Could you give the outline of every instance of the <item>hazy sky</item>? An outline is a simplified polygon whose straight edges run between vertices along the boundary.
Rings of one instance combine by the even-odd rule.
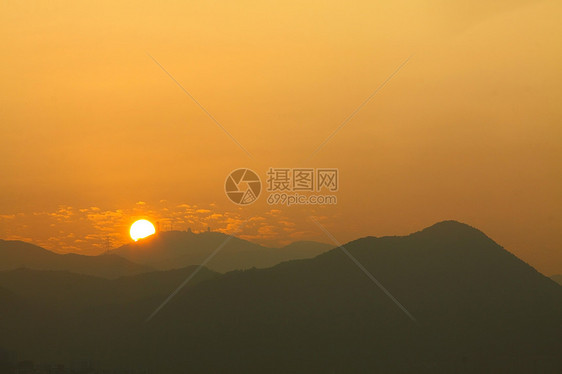
[[[0,62],[1,99],[0,126],[0,237],[27,240],[54,250],[100,253],[107,235],[115,246],[126,241],[129,223],[142,216],[178,228],[213,229],[231,232],[243,221],[250,220],[240,235],[272,246],[299,239],[328,240],[307,217],[317,215],[341,243],[358,237],[406,234],[445,219],[455,219],[477,227],[518,256],[547,274],[562,273],[562,186],[562,3],[558,1],[387,1],[282,1],[155,1],[37,2],[3,1],[0,7],[2,58]],[[270,206],[263,199],[243,209],[229,202],[223,191],[226,175],[235,168],[250,167],[263,177],[269,167],[336,167],[341,171],[337,206],[315,208]],[[410,55],[411,59],[368,104],[311,159],[310,154]],[[254,157],[250,159],[147,55],[156,58]]]

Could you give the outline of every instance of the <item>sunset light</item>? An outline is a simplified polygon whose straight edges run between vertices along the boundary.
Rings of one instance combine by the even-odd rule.
[[[2,37],[0,143],[0,374],[79,374],[346,373],[459,373],[562,374],[562,1],[501,0],[213,1],[11,1],[1,1],[0,27]]]
[[[155,234],[156,231],[154,225],[148,220],[143,219],[135,222],[131,225],[130,232],[131,237],[134,241],[138,241],[139,239],[147,237],[151,235]]]

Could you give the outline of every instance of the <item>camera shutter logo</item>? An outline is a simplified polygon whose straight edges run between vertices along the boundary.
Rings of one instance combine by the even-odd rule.
[[[261,182],[259,176],[252,170],[243,168],[232,171],[227,178],[225,184],[225,192],[229,199],[236,204],[241,205],[248,205],[254,202],[259,197],[261,190]]]

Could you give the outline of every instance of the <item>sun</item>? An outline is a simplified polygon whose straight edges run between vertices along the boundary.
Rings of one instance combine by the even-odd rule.
[[[131,238],[135,241],[149,236],[155,234],[156,231],[154,225],[150,221],[143,219],[137,221],[132,224],[130,230],[130,234]]]

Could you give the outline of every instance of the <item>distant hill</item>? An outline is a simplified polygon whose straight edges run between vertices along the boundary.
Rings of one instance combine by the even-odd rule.
[[[254,267],[262,268],[272,266],[284,261],[295,259],[310,258],[331,249],[332,245],[317,242],[305,241],[296,242],[281,248],[269,248],[218,232],[210,232],[196,233],[184,231],[159,232],[161,233],[120,247],[111,252],[131,261],[158,269],[165,270],[200,264],[213,252],[226,241],[225,245],[212,259],[206,266],[216,271],[223,272]]]
[[[562,274],[557,274],[559,275],[555,275],[551,276],[551,280],[552,279],[559,284],[562,285]]]
[[[47,250],[38,246],[20,241],[14,241],[0,240],[0,271],[11,270],[21,268],[26,268],[40,270],[60,270],[109,278],[116,278],[121,276],[132,275],[146,272],[153,270],[149,267],[135,264],[125,259],[114,254],[109,254],[97,256],[87,256],[76,254],[58,254]]]
[[[279,262],[285,261],[293,259],[298,259],[311,258],[316,256],[329,250],[334,248],[336,245],[312,241],[297,241],[280,248],[276,248],[271,255],[276,254],[280,258]],[[282,261],[281,258],[285,258]]]
[[[200,372],[275,373],[499,373],[562,373],[562,288],[504,249],[478,230],[455,221],[446,221],[404,237],[367,237],[350,242],[344,246],[417,320],[412,322],[338,247],[311,259],[293,260],[265,269],[252,269],[211,276],[182,290],[147,324],[146,319],[163,301],[166,293],[144,295],[136,293],[157,281],[148,278],[166,276],[174,272],[157,272],[107,282],[100,294],[111,294],[120,281],[125,281],[123,295],[140,295],[119,302],[99,303],[100,297],[87,290],[90,281],[75,277],[64,286],[52,286],[49,274],[26,275],[26,271],[13,272],[22,288],[0,274],[0,286],[36,305],[53,303],[49,298],[41,301],[42,293],[65,289],[57,303],[68,306],[83,293],[92,297],[91,306],[82,299],[82,309],[62,308],[51,314],[45,307],[37,318],[22,313],[0,321],[7,326],[18,326],[16,332],[6,336],[0,334],[0,346],[37,360],[68,360],[79,357],[89,357],[105,368],[128,367],[170,373]],[[185,274],[166,285],[172,293]],[[34,291],[33,285],[47,284],[45,291]]]

